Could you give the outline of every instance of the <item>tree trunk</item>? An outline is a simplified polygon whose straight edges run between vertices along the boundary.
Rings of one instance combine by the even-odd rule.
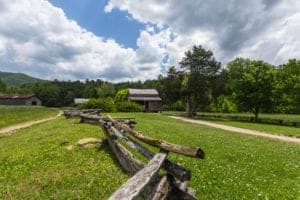
[[[258,122],[258,120],[259,108],[255,108],[254,115],[255,113],[255,116],[254,121],[257,122]]]
[[[189,96],[187,97],[186,106],[186,111],[189,118],[193,118],[195,115],[196,114],[195,109],[195,102],[193,98]]]

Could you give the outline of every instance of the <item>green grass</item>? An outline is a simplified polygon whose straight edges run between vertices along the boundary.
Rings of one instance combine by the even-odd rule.
[[[197,146],[201,147],[206,152],[206,156],[205,160],[201,160],[173,154],[169,155],[171,159],[182,164],[192,170],[192,179],[191,183],[192,187],[196,189],[199,199],[296,199],[300,197],[300,155],[300,145],[252,136],[238,134],[172,119],[156,114],[146,114],[142,113],[134,114],[123,114],[119,113],[115,116],[129,116],[134,117],[138,123],[136,128],[145,134],[156,138],[160,138],[175,143],[184,145]]]
[[[243,121],[237,121],[230,119],[209,117],[197,116],[196,119],[199,119],[213,122],[230,126],[249,129],[254,130],[261,131],[272,134],[283,135],[287,136],[300,137],[300,129],[299,127],[287,126],[268,124],[251,122]],[[275,115],[269,114],[265,114],[261,116],[264,117],[269,117],[273,116],[274,119],[278,119],[280,118],[297,121],[299,116],[300,115],[294,115],[274,114]],[[163,112],[163,115],[185,116],[183,112]],[[240,116],[244,116],[243,115],[247,116],[250,114],[241,113]],[[234,114],[231,114],[223,113],[221,114],[234,116]]]
[[[12,125],[25,122],[27,121],[36,120],[47,117],[54,116],[58,114],[58,109],[53,108],[39,107],[19,106],[0,106],[0,128],[1,128]]]
[[[171,153],[169,156],[171,160],[175,161],[192,170],[192,178],[191,185],[196,191],[199,199],[300,199],[300,145],[292,143],[233,133],[203,126],[184,122],[156,114],[138,113],[115,113],[114,116],[122,116],[135,117],[137,123],[136,129],[147,135],[179,144],[200,147],[206,152],[206,158],[202,160],[183,156]],[[85,124],[75,124],[76,120],[60,119],[19,131],[13,135],[0,139],[0,199],[106,199],[120,186],[127,180],[128,176],[123,173],[106,144],[99,149],[79,149],[78,147],[71,151],[66,150],[65,146],[61,146],[60,142],[65,139],[69,140],[72,145],[79,139],[85,137],[103,137],[102,131],[98,127]]]
[[[298,114],[268,114],[261,113],[259,116],[258,123],[263,124],[269,124],[286,126],[295,127],[300,127],[300,115]],[[211,120],[227,119],[228,120],[246,122],[253,122],[254,120],[254,115],[251,113],[210,113],[198,112],[196,117],[203,118],[207,118]],[[170,111],[164,111],[163,114],[166,115],[175,115],[186,116],[186,112]]]
[[[261,113],[260,115],[259,113],[259,118],[264,119],[268,118],[269,119],[276,119],[280,120],[280,119],[288,121],[300,121],[300,115],[298,114],[269,114]],[[215,115],[221,115],[226,117],[227,116],[232,116],[249,117],[254,117],[254,114],[250,113],[206,113],[200,112],[196,114]]]
[[[215,122],[215,123],[227,125],[235,127],[244,128],[254,130],[261,131],[272,134],[282,135],[289,136],[300,137],[300,128],[298,127],[293,127],[276,125],[266,124],[257,123],[249,122],[244,122],[236,121],[225,119],[218,119],[206,118],[198,117],[198,119],[206,120],[208,121]]]
[[[72,144],[75,144],[79,139],[87,137],[104,137],[99,127],[92,126],[87,124],[76,124],[76,120],[59,119],[47,123],[35,126],[29,129],[22,130],[11,136],[5,137],[0,139],[0,199],[106,199],[124,182],[129,178],[119,167],[107,146],[103,145],[97,149],[83,149],[76,147],[70,151],[65,148],[67,146],[61,146],[60,142],[66,139]]]

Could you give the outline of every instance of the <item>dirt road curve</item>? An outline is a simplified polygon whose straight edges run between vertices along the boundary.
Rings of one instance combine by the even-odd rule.
[[[172,116],[168,116],[174,119],[178,119],[183,121],[192,123],[204,125],[216,128],[221,129],[228,131],[244,134],[256,136],[266,137],[268,138],[275,139],[283,141],[290,142],[300,143],[300,138],[288,137],[289,136],[274,135],[272,134],[259,131],[251,130],[243,128],[239,128],[225,125],[213,123],[211,122],[200,120],[195,120],[183,117]]]
[[[60,116],[62,115],[61,111],[57,116],[53,117],[51,117],[39,120],[26,122],[24,123],[14,125],[1,129],[0,130],[0,135],[4,135],[11,134],[11,133],[16,131],[20,129],[27,128],[34,125],[46,122],[52,120],[56,119]]]

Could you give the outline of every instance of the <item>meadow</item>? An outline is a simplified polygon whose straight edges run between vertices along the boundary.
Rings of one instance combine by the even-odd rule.
[[[59,111],[57,110],[59,109],[43,107],[38,107],[18,106],[4,106],[0,105],[0,128],[6,127],[12,125],[25,122],[28,121],[38,120],[42,118],[45,118],[57,115]]]
[[[196,119],[209,121],[215,123],[227,125],[235,127],[243,128],[260,131],[272,134],[289,136],[296,137],[300,137],[300,127],[289,126],[273,124],[259,123],[248,121],[243,121],[230,118],[233,117],[244,117],[249,118],[254,117],[249,113],[197,113]],[[300,115],[284,114],[261,114],[260,118],[265,119],[284,120],[287,122],[295,122],[300,123]],[[169,111],[171,112],[163,112],[162,115],[173,116],[185,116],[185,112],[175,112]]]
[[[243,128],[260,131],[272,134],[289,136],[294,137],[300,137],[300,128],[298,127],[286,126],[278,125],[266,124],[250,122],[239,121],[235,121],[227,119],[211,118],[197,117],[198,119],[210,121],[215,123],[222,124],[235,127]]]
[[[166,117],[158,114],[138,113],[115,113],[114,116],[121,116],[134,117],[137,123],[136,128],[144,134],[157,138],[164,139],[170,142],[184,145],[201,147],[206,152],[206,158],[202,160],[170,153],[169,158],[192,170],[192,177],[191,186],[196,190],[196,194],[199,199],[296,199],[300,197],[300,165],[300,146],[297,144],[233,133],[203,126],[184,122]],[[67,140],[73,145],[80,139],[86,137],[94,137],[105,138],[99,127],[87,124],[78,124],[78,119],[66,119],[62,118],[19,131],[13,135],[1,138],[0,143],[0,199],[106,199],[129,178],[120,168],[108,146],[104,143],[96,149],[82,149],[76,146],[70,150],[60,143]]]

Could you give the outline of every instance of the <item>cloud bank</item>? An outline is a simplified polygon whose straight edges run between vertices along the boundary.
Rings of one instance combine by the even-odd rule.
[[[110,0],[104,9],[108,13],[115,9],[129,12],[129,17],[145,24],[145,29],[140,31],[136,49],[125,47],[114,40],[97,36],[81,27],[74,21],[68,19],[62,9],[53,6],[50,2],[41,0],[12,0],[8,1],[0,0],[0,70],[7,71],[23,72],[43,78],[52,79],[56,78],[65,80],[84,79],[103,79],[111,81],[143,80],[155,78],[161,73],[165,72],[167,67],[171,65],[177,65],[186,50],[195,44],[200,44],[209,49],[213,50],[217,59],[225,63],[237,56],[241,56],[265,60],[273,64],[280,64],[293,57],[300,59],[300,1],[288,0],[259,0],[245,1],[239,0],[221,1],[190,0],[186,1],[176,0],[162,1],[154,0],[150,1],[132,0]]]

